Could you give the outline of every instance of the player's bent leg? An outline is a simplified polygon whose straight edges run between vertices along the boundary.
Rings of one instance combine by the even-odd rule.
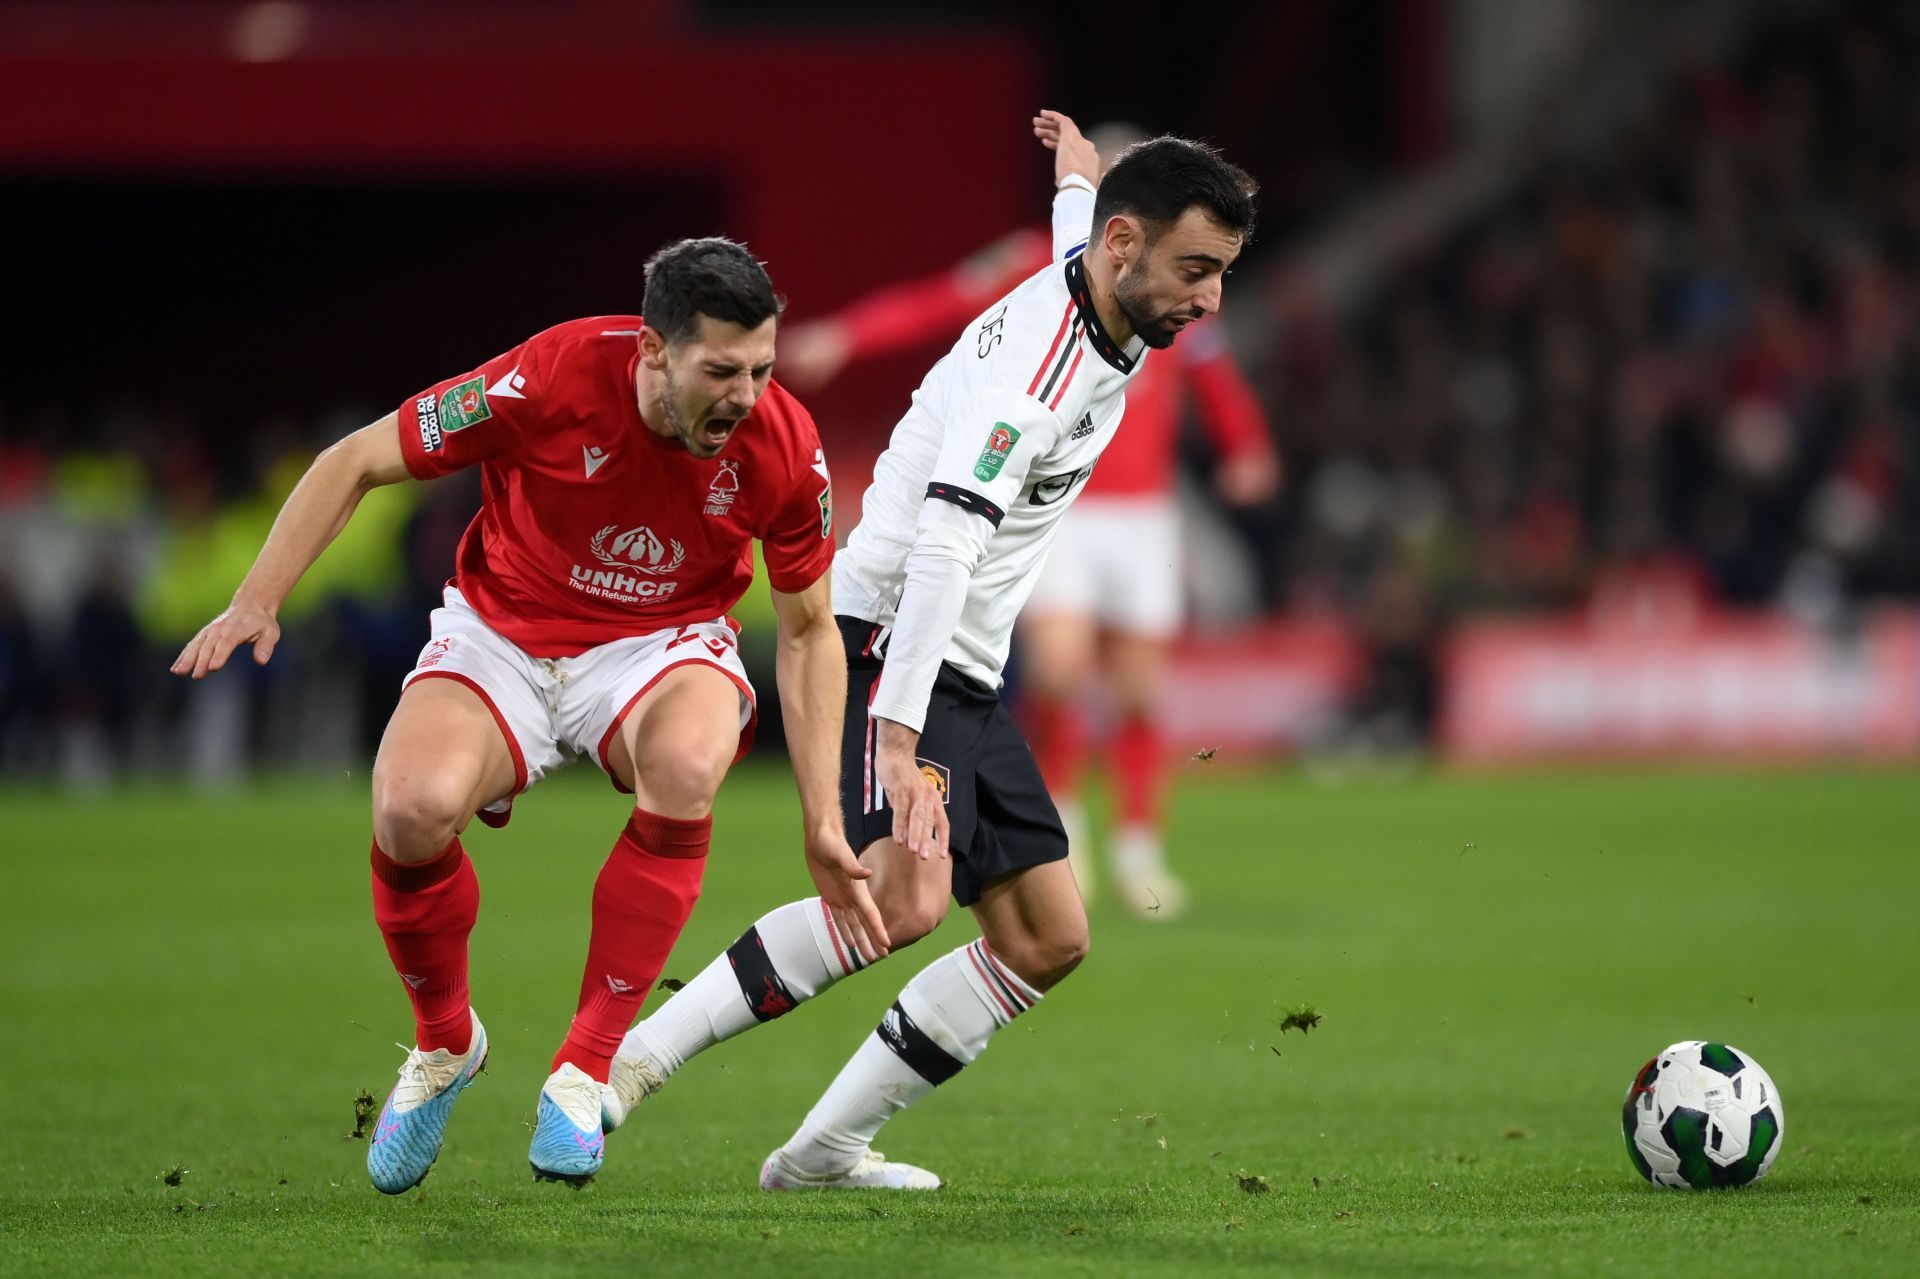
[[[478,693],[460,681],[427,677],[408,683],[384,732],[373,770],[372,799],[375,840],[390,859],[403,864],[423,862],[438,856],[481,807],[513,793],[520,779],[514,756],[497,720]]]
[[[859,855],[863,864],[875,871],[867,886],[880,912],[894,951],[913,944],[935,930],[946,916],[952,896],[952,861],[948,858],[920,858],[893,839],[887,838],[870,843]]]
[[[834,1080],[792,1139],[768,1158],[762,1169],[761,1187],[774,1190],[854,1188],[929,1189],[939,1186],[939,1178],[926,1170],[885,1160],[870,1144],[887,1121],[976,1060],[994,1035],[1039,1001],[1045,991],[1065,978],[1088,953],[1085,910],[1068,865],[1055,861],[1025,868],[990,884],[974,909],[985,936],[942,957],[913,977],[876,1029]]]
[[[627,1033],[613,1061],[601,1119],[607,1132],[617,1128],[640,1102],[655,1092],[693,1056],[758,1025],[778,1019],[838,981],[868,966],[817,897],[787,904],[762,917],[653,1014]],[[888,838],[871,844],[862,853],[862,860],[876,871],[869,883],[896,952],[925,936],[942,922],[951,893],[951,862],[944,859],[922,860]]]
[[[634,792],[637,806],[672,818],[693,819],[710,815],[714,798],[740,746],[741,695],[738,687],[716,667],[702,663],[688,663],[669,670],[658,683],[628,709],[607,752],[607,765],[622,785]]]
[[[377,1189],[396,1195],[420,1183],[436,1160],[454,1101],[486,1064],[487,1034],[469,1005],[466,943],[478,911],[478,880],[457,835],[477,808],[512,793],[519,780],[514,760],[495,719],[477,694],[458,682],[434,679],[409,684],[384,736],[374,772],[373,895],[376,919],[415,1010],[416,1038],[376,1124],[368,1155],[369,1175]]]
[[[982,930],[982,943],[993,958],[1037,991],[1048,992],[1076,969],[1090,951],[1088,918],[1067,866],[1057,861],[1028,867],[988,884],[972,910]]]
[[[602,1167],[609,1095],[620,1106],[610,1083],[621,1040],[658,977],[698,898],[710,842],[713,799],[740,744],[740,694],[732,681],[710,665],[688,664],[671,670],[626,712],[608,754],[609,765],[620,782],[635,792],[636,808],[595,882],[588,954],[575,1015],[541,1092],[529,1159],[535,1178],[582,1184]],[[645,1084],[644,1073],[627,1066],[621,1073],[626,1082]]]
[[[1122,630],[1111,636],[1109,670],[1119,718],[1112,748],[1116,784],[1116,822],[1110,851],[1118,893],[1130,910],[1144,918],[1162,923],[1184,913],[1188,898],[1187,886],[1167,867],[1163,829],[1165,798],[1170,776],[1167,752],[1158,717],[1158,701],[1168,649],[1167,641],[1155,632]]]

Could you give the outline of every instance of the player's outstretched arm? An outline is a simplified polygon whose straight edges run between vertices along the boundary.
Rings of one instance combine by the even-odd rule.
[[[364,494],[372,488],[410,478],[403,459],[395,414],[390,414],[329,447],[318,456],[285,502],[255,563],[235,593],[231,605],[188,642],[169,670],[198,680],[223,667],[235,648],[251,643],[255,662],[266,664],[278,640],[277,610],[300,577],[345,525]]]
[[[1101,159],[1096,148],[1082,133],[1073,120],[1061,112],[1043,108],[1033,119],[1033,131],[1044,146],[1055,153],[1055,182],[1057,187],[1074,177],[1084,180],[1090,189],[1098,184],[1101,171]]]
[[[831,610],[830,575],[824,574],[812,585],[797,593],[772,592],[779,630],[776,671],[787,741],[801,803],[808,868],[823,900],[865,960],[871,961],[887,954],[890,946],[884,923],[865,881],[873,872],[861,865],[846,838],[838,798],[847,681],[845,651]]]

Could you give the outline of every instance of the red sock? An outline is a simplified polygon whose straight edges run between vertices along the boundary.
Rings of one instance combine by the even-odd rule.
[[[1116,809],[1120,823],[1157,828],[1161,820],[1168,774],[1164,745],[1156,722],[1147,715],[1127,715],[1117,727],[1110,749],[1118,787]]]
[[[1056,799],[1066,799],[1077,794],[1088,755],[1088,732],[1085,714],[1076,702],[1035,695],[1030,700],[1028,717],[1030,743],[1048,789]]]
[[[458,1054],[466,1051],[471,1040],[467,942],[478,914],[479,885],[470,860],[456,837],[434,860],[416,864],[395,863],[374,843],[371,853],[374,914],[395,969],[402,977],[416,1016],[416,1043],[424,1052],[444,1047]]]
[[[578,1006],[567,1037],[554,1057],[553,1070],[566,1060],[601,1082],[607,1082],[611,1059],[657,979],[698,898],[710,840],[712,818],[674,819],[636,809],[597,878],[593,896],[591,938]]]

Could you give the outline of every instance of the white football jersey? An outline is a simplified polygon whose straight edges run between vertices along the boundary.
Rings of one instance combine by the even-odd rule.
[[[964,583],[964,602],[938,657],[984,687],[999,688],[1014,625],[1040,571],[1058,521],[1074,500],[1122,418],[1125,386],[1141,366],[1147,348],[1137,336],[1123,348],[1110,337],[1095,312],[1079,255],[1048,265],[974,320],[924,379],[876,465],[858,525],[834,560],[832,587],[835,611],[893,628],[907,584],[909,552],[932,537],[946,537],[969,574]],[[900,623],[872,712],[919,728],[936,667],[895,673],[906,623]],[[955,521],[955,508],[973,518]]]

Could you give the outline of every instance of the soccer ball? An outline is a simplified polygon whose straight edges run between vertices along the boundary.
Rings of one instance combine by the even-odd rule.
[[[1784,1114],[1774,1082],[1752,1057],[1726,1044],[1687,1040],[1666,1048],[1638,1072],[1623,1104],[1623,1128],[1628,1154],[1637,1170],[1655,1185],[1678,1189],[1738,1186],[1759,1180],[1770,1170],[1778,1153],[1784,1129]]]

